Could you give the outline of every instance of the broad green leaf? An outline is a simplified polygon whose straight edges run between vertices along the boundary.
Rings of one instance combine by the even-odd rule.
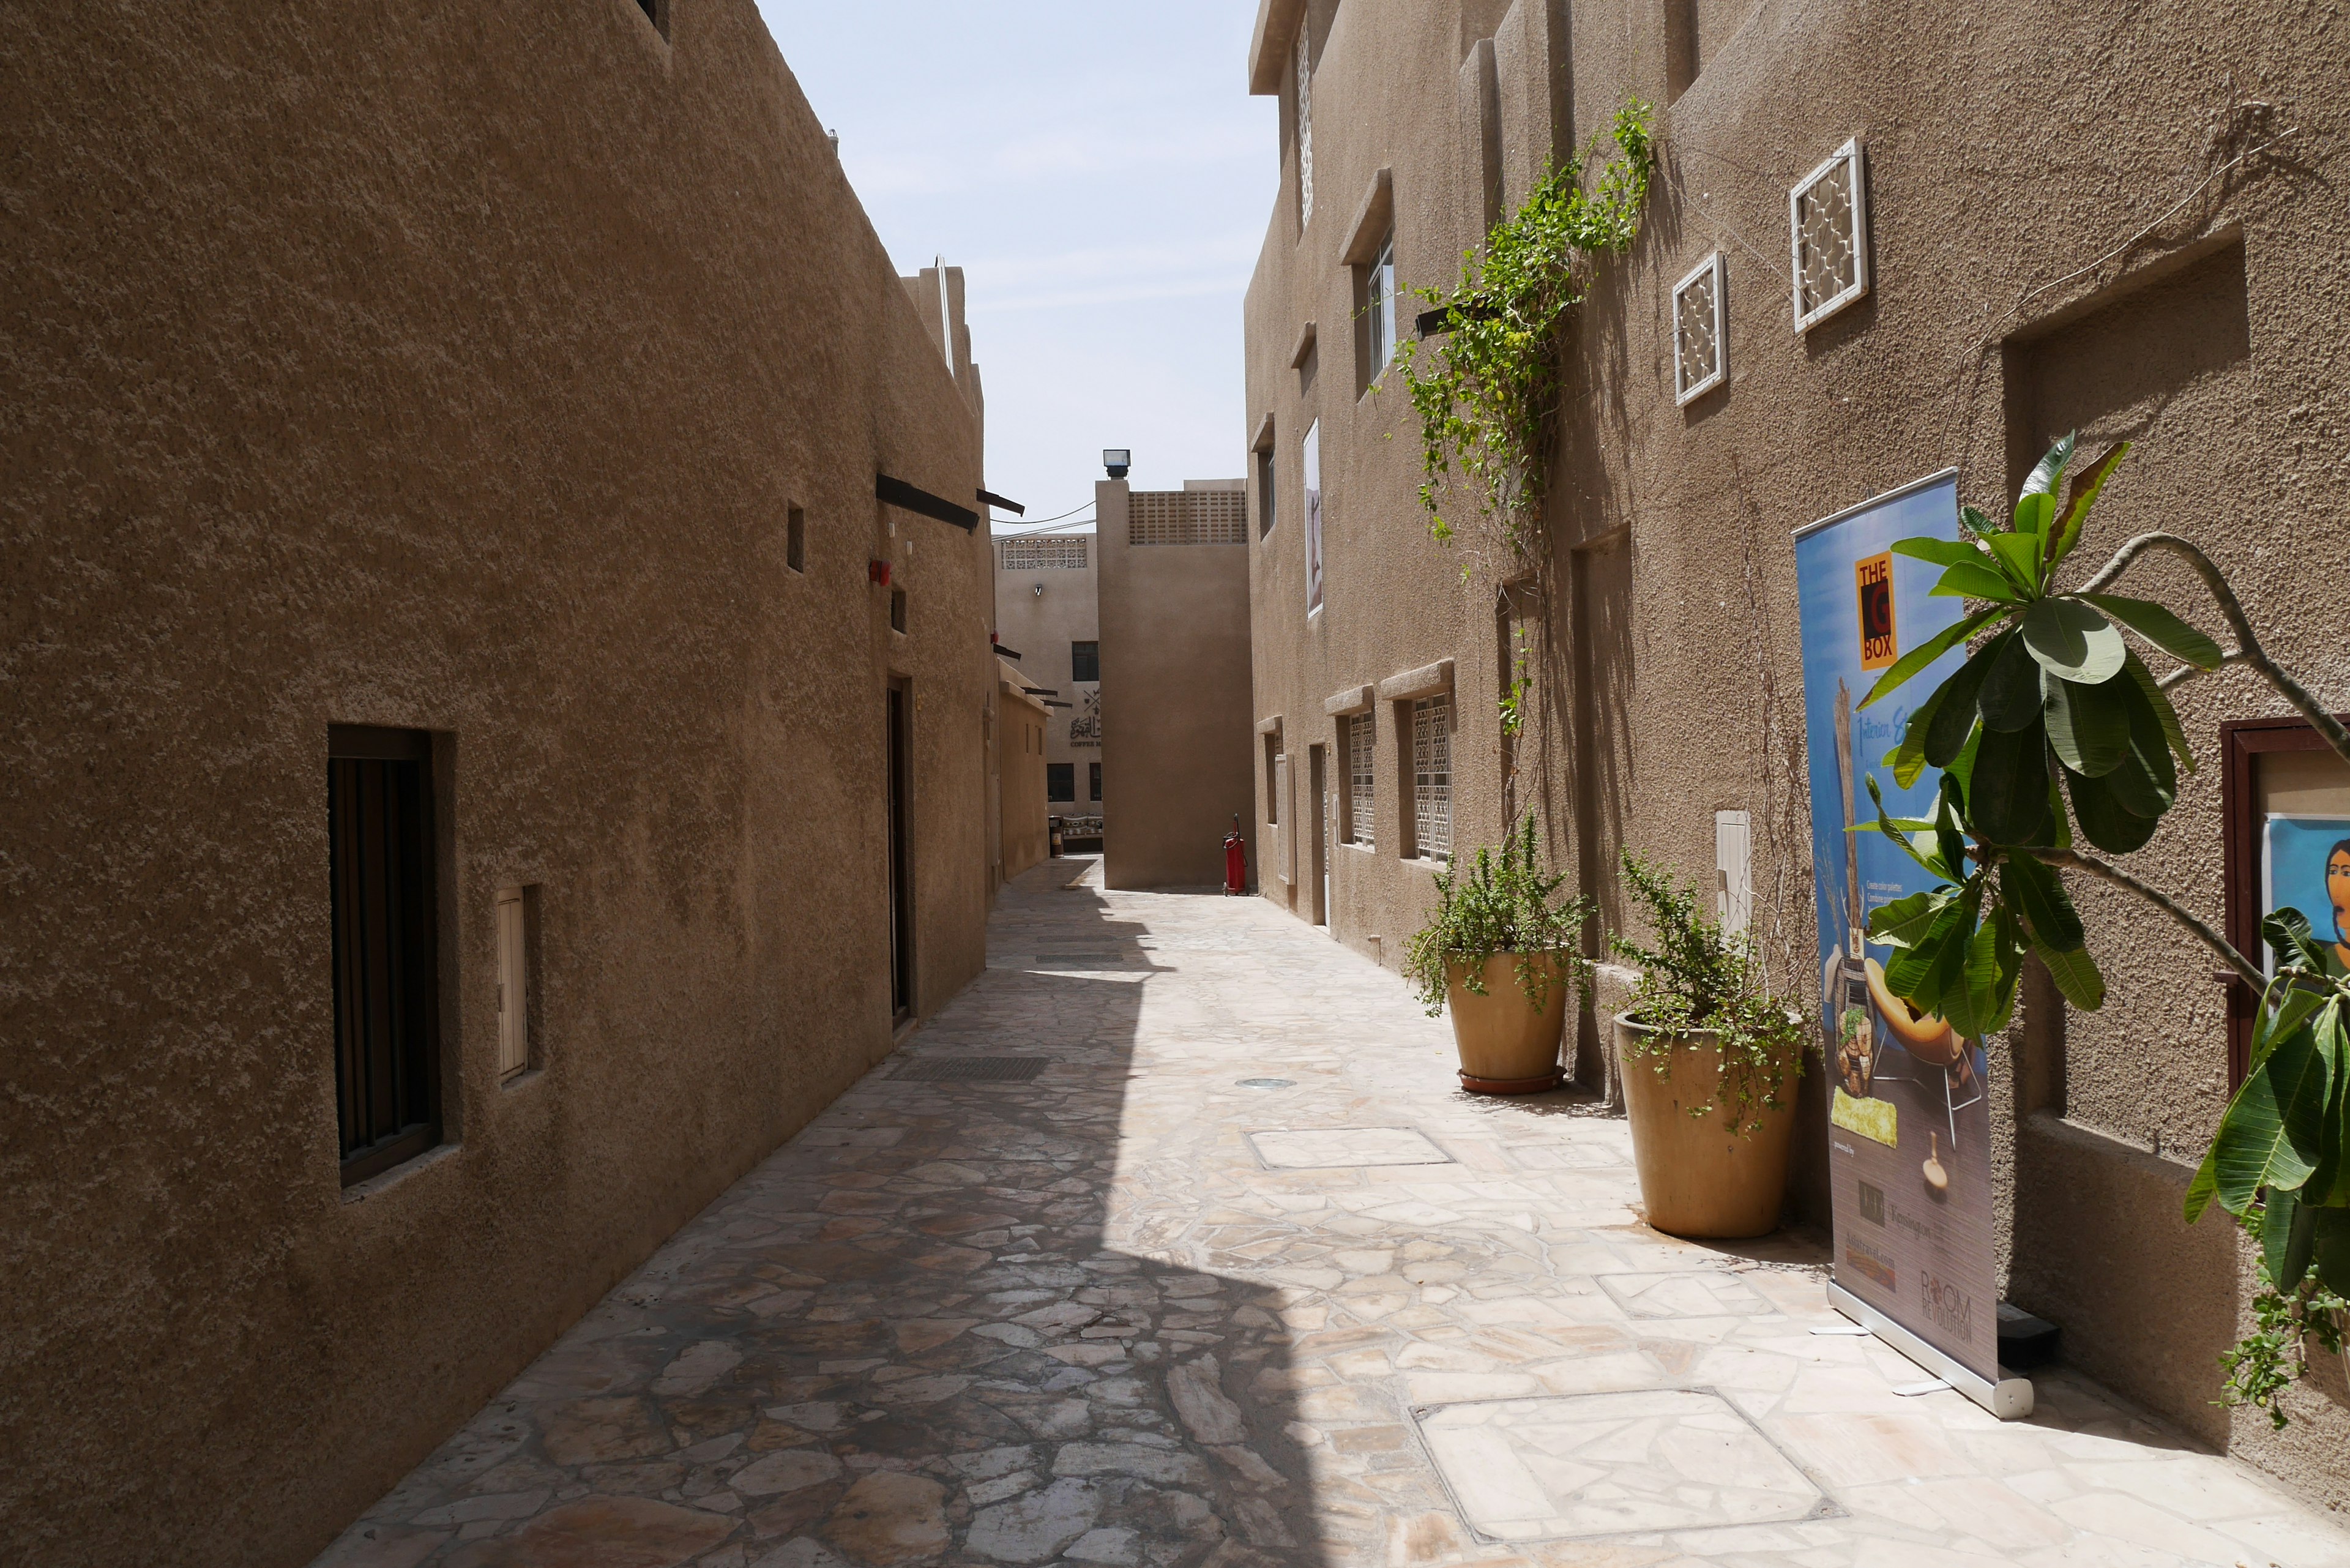
[[[1871,910],[1866,929],[1870,940],[1895,948],[1908,948],[1924,936],[1955,895],[1947,888],[1914,893]]]
[[[1996,526],[1988,516],[1976,507],[1969,505],[1960,507],[1961,524],[1964,531],[1980,538],[1996,531]]]
[[[1953,972],[1963,973],[1964,948],[1972,931],[1972,912],[1963,897],[1954,897],[1938,914],[1926,931],[1908,947],[1896,951],[1885,966],[1886,983],[1889,991],[1927,1012],[1944,1013],[1940,981],[1936,977],[1947,968],[1946,956],[1954,948],[1960,951]]]
[[[1878,680],[1859,705],[1865,710],[1922,670],[1954,646],[1962,643],[1985,623],[2010,612],[2001,607],[1974,612],[1900,657]]]
[[[1899,830],[1887,813],[1877,780],[1873,774],[1866,776],[1866,784],[1877,813],[1877,826],[1880,832],[1898,846],[1922,868],[1946,881],[1957,881],[1960,875],[1960,868],[1939,865],[1934,857],[1919,850],[1908,836]]]
[[[1950,683],[1946,682],[1930,694],[1921,706],[1912,711],[1905,723],[1901,742],[1881,760],[1881,764],[1893,770],[1898,784],[1906,790],[1914,784],[1926,765],[1925,738],[1942,703]]]
[[[2084,594],[2079,597],[2180,660],[2201,670],[2220,669],[2225,653],[2215,640],[2182,620],[2158,602],[2102,594]]]
[[[2040,545],[2036,536],[2022,532],[2009,534],[1994,534],[1985,541],[2002,573],[2023,593],[2036,595],[2044,584],[2039,556]]]
[[[2000,635],[1971,656],[1957,673],[1945,681],[1936,693],[1934,715],[1923,733],[1923,761],[1938,768],[1946,768],[1962,748],[1976,721],[1978,694],[1995,661],[2016,637],[2011,630]]]
[[[2040,723],[2044,703],[2040,668],[2015,630],[2011,629],[1995,639],[1996,656],[1977,697],[1983,722],[1991,729],[2011,733]]]
[[[1960,785],[1946,773],[1939,779],[1937,799],[1932,825],[1936,857],[1951,869],[1955,877],[1965,875],[1968,861],[1963,826],[1965,806]]]
[[[1917,536],[1899,541],[1889,546],[1892,553],[1945,566],[1960,564],[1985,564],[1985,558],[1981,550],[1970,543],[1940,539],[1930,536]]]
[[[2050,597],[2037,600],[2025,610],[2020,622],[2023,641],[2034,659],[2054,676],[2082,684],[2095,685],[2110,679],[2123,670],[2128,652],[2119,631],[2096,609],[2074,598]]]
[[[1979,559],[1950,564],[1929,592],[1929,597],[1945,597],[1979,599],[2011,605],[2021,602],[2022,593],[2004,575]]]
[[[2263,1259],[2272,1283],[2281,1293],[2293,1293],[2308,1269],[2314,1247],[2316,1210],[2302,1203],[2293,1189],[2272,1188],[2267,1195],[2262,1230]]]
[[[2103,777],[2114,799],[2132,815],[2159,820],[2175,800],[2175,789],[2165,789],[2147,765],[2133,733],[2121,761]],[[2155,750],[2167,768],[2169,759],[2168,752],[2162,748],[2158,736]],[[2126,681],[2109,682],[2107,688],[2128,685]]]
[[[2303,1202],[2318,1207],[2350,1203],[2350,1113],[2345,1110],[2350,1104],[2350,1039],[2342,1029],[2343,1009],[2334,1009],[2333,1026],[2316,1033],[2316,1046],[2330,1056],[2333,1066],[2332,1098],[2322,1121],[2322,1147],[2318,1164],[2298,1195]]]
[[[2328,992],[2292,984],[2286,977],[2281,977],[2272,983],[2256,1024],[2250,1054],[2250,1065],[2256,1067],[2265,1060],[2273,1043],[2294,1033],[2328,1001]]]
[[[2064,952],[2083,947],[2085,940],[2084,927],[2055,870],[2027,854],[2008,855],[2002,864],[2002,888],[2011,891],[2033,939],[2049,947]]]
[[[2062,992],[2073,1005],[2089,1012],[2100,1010],[2106,993],[2101,973],[2085,949],[2058,950],[2035,940],[2032,946]]]
[[[2051,570],[2067,557],[2078,541],[2088,515],[2097,500],[2107,477],[2130,448],[2130,443],[2124,441],[2107,452],[2088,472],[2074,481],[2070,500],[2049,534],[2047,557]]]
[[[1990,1036],[2005,1028],[2012,1016],[2015,990],[2020,976],[2021,940],[2012,913],[2003,906],[1995,906],[1981,925],[1969,949],[1966,975],[1976,1037]]]
[[[2128,853],[2143,846],[2151,838],[2159,818],[2142,817],[2124,807],[2103,778],[2085,776],[2067,771],[2063,775],[2075,818],[2085,837],[2095,847],[2112,853]]]
[[[2331,1090],[2331,1059],[2316,1048],[2312,1030],[2304,1026],[2281,1041],[2262,1065],[2248,1075],[2244,1086],[2224,1115],[2216,1137],[2216,1170],[2220,1200],[2233,1213],[2243,1213],[2264,1187],[2298,1188],[2313,1172],[2318,1153],[2317,1127]]]
[[[2027,542],[2037,556],[2043,548],[2043,540],[2053,522],[2055,509],[2054,498],[2050,495],[2027,493],[2019,497],[2013,512],[2013,536]],[[1991,537],[1995,539],[2003,535],[1994,534]]]
[[[2026,841],[2044,825],[2049,806],[2044,732],[2037,725],[2019,732],[1983,730],[1968,793],[1971,822],[1979,836],[1993,844],[2010,845]]]
[[[2107,684],[2118,692],[2128,716],[2132,753],[2161,797],[2164,811],[2176,799],[2178,776],[2167,732],[2160,715],[2136,678],[2136,672],[2126,669],[2126,678]]]
[[[2056,441],[2037,464],[2022,487],[2023,496],[2043,495],[2053,497],[2061,488],[2064,477],[2076,452],[2076,432],[2068,432]]]
[[[2197,770],[2197,763],[2175,709],[2143,661],[2133,651],[2125,665],[2133,680],[2153,709],[2173,755],[2190,774]]]
[[[2128,711],[2119,699],[2116,681],[2087,686],[2047,675],[2043,670],[2045,720],[2050,743],[2063,765],[2074,773],[2098,778],[2111,773],[2127,753],[2130,741]]]
[[[2280,966],[2299,965],[2322,974],[2327,967],[2323,948],[2316,942],[2309,920],[2297,908],[2282,907],[2263,918],[2261,927],[2263,940],[2276,954]]]
[[[1970,964],[1984,932],[1975,926],[1975,909],[1970,898],[1961,897],[1951,908],[1964,918],[1962,927],[1934,951],[1926,983],[1915,1003],[1926,1011],[1941,1014],[1959,1035],[1971,1039],[1984,1033],[1970,979]]]
[[[2190,1225],[2198,1221],[2217,1195],[2217,1170],[2218,1141],[2215,1137],[2199,1164],[2185,1195],[2183,1207],[2185,1221]]]
[[[2328,1207],[2314,1210],[2313,1218],[2314,1231],[2312,1265],[2321,1283],[2338,1294],[2350,1294],[2350,1208]]]

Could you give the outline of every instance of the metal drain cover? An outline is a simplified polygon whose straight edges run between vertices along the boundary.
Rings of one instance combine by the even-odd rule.
[[[1268,1089],[1284,1088],[1295,1086],[1295,1081],[1282,1078],[1271,1077],[1253,1077],[1235,1081],[1238,1086]]]
[[[938,1057],[910,1061],[892,1074],[893,1079],[931,1082],[1024,1082],[1033,1080],[1051,1063],[1050,1059],[1032,1057]]]

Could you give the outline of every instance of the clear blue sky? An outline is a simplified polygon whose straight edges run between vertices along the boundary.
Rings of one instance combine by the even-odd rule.
[[[766,23],[821,122],[840,133],[842,163],[901,274],[942,255],[966,270],[969,323],[988,399],[988,483],[1041,517],[1090,502],[1103,447],[1131,447],[1138,488],[1177,488],[1185,478],[1240,477],[1245,460],[1241,306],[1277,189],[1274,100],[1247,97],[1245,56],[1256,0],[1183,0],[1155,5],[1035,0],[759,0]]]

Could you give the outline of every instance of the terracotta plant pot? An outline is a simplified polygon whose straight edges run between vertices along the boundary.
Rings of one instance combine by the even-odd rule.
[[[1669,1234],[1691,1238],[1732,1239],[1764,1235],[1777,1228],[1787,1181],[1795,1111],[1793,1064],[1781,1085],[1781,1108],[1749,1107],[1762,1126],[1742,1135],[1731,1131],[1729,1116],[1717,1101],[1722,1075],[1718,1039],[1710,1030],[1684,1036],[1671,1050],[1669,1069],[1660,1075],[1655,1056],[1635,1054],[1635,1045],[1654,1040],[1659,1033],[1619,1014],[1615,1020],[1620,1072],[1648,1224]],[[1690,1114],[1699,1106],[1711,1107],[1704,1116]]]
[[[1517,954],[1499,954],[1486,960],[1482,968],[1483,996],[1466,990],[1467,963],[1448,966],[1448,1006],[1460,1059],[1461,1085],[1470,1092],[1503,1095],[1538,1093],[1556,1088],[1564,1078],[1558,1059],[1567,1002],[1573,992],[1571,978],[1556,954],[1539,954],[1535,961],[1552,976],[1544,1008],[1531,1007],[1517,978]]]

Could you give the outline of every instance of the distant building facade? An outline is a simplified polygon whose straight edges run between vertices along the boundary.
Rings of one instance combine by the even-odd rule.
[[[2050,18],[2012,5],[1970,12],[1961,32],[1903,7],[1792,6],[1758,0],[1606,8],[1545,0],[1263,0],[1247,67],[1253,90],[1279,100],[1281,185],[1245,306],[1256,813],[1266,898],[1392,967],[1434,903],[1433,873],[1534,810],[1550,853],[1616,929],[1626,917],[1615,867],[1627,848],[1701,879],[1751,879],[1754,927],[1788,995],[1815,976],[1811,842],[1808,789],[1792,529],[1951,465],[1970,503],[1999,506],[2056,435],[2138,445],[2106,493],[2084,558],[2152,527],[2186,533],[2231,573],[2280,658],[2350,708],[2334,605],[2350,587],[2340,523],[2350,345],[2337,327],[2339,213],[2300,179],[2293,160],[2342,136],[2347,59],[2340,17],[2269,3],[2226,14],[2098,4]],[[2350,1392],[2335,1362],[2301,1386],[2290,1430],[2218,1407],[2218,1354],[2246,1327],[2251,1255],[2226,1224],[2183,1225],[2179,1201],[2230,1093],[2230,996],[2205,953],[2117,892],[2076,886],[2111,986],[2102,1012],[2075,1013],[2035,980],[1991,1074],[2002,1289],[2062,1327],[2067,1358],[2136,1399],[2322,1497],[2350,1483]],[[1655,103],[1659,161],[1642,236],[1627,256],[1596,265],[1561,347],[1565,374],[1547,509],[1523,556],[1473,534],[1440,546],[1420,504],[1419,428],[1394,358],[1415,333],[1413,287],[1451,288],[1486,230],[1636,97]],[[2268,690],[2231,671],[2182,688],[2180,710],[2203,763],[2146,857],[2208,915],[2223,907],[2222,722],[2282,713]],[[1807,1082],[1801,1210],[1825,1220],[1824,1072]],[[1572,1045],[1584,1081],[1607,1083],[1607,989]],[[2304,782],[2274,763],[2263,799],[2300,799]],[[2074,62],[2056,82],[2027,65],[2054,52]],[[2167,587],[2200,607],[2184,574],[2152,574]]]
[[[1102,803],[1102,732],[1099,626],[1099,563],[1095,529],[1082,531],[1000,535],[993,540],[997,575],[997,627],[1001,646],[1017,656],[1020,671],[1055,706],[1047,740],[1047,810],[1080,835],[1098,838],[1107,826]]]
[[[984,965],[992,730],[1002,725],[990,547],[977,525],[983,411],[953,269],[898,276],[751,1],[526,0],[463,15],[313,7],[272,15],[266,36],[148,7],[54,7],[12,18],[3,125],[18,157],[0,291],[10,302],[0,494],[7,633],[0,649],[0,1025],[10,1086],[0,1135],[0,1536],[12,1561],[266,1568],[306,1563],[680,1226],[868,1070]]]

